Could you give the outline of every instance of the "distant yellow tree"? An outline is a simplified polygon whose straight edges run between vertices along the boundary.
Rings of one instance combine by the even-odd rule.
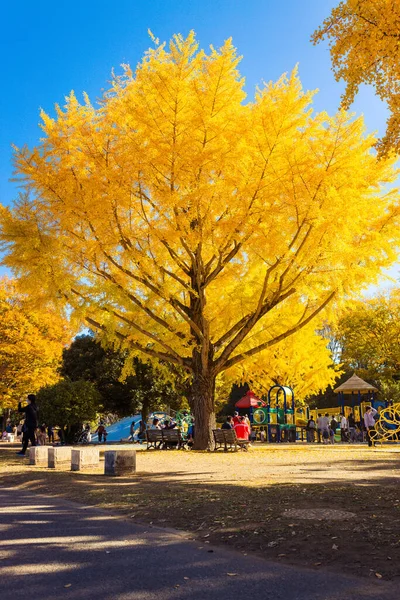
[[[315,44],[326,38],[329,42],[333,70],[337,81],[343,79],[347,85],[342,100],[342,107],[346,109],[351,105],[362,83],[374,85],[378,96],[387,103],[390,113],[387,123],[387,132],[377,145],[380,154],[384,155],[392,148],[400,153],[400,2],[393,0],[347,0],[341,2],[332,10],[331,14],[315,32],[312,37]]]
[[[15,409],[22,396],[28,393],[37,391],[43,386],[56,382],[59,377],[57,372],[61,359],[63,346],[70,338],[66,321],[48,309],[44,312],[38,312],[28,307],[22,294],[18,293],[14,282],[3,278],[0,282],[0,409]]]
[[[400,290],[392,290],[391,292],[353,303],[344,309],[337,322],[332,328],[332,334],[339,344],[341,351],[340,359],[347,371],[354,371],[368,381],[375,381],[380,387],[384,383],[391,383],[400,378]]]
[[[163,43],[148,51],[134,73],[127,65],[122,76],[115,77],[101,104],[95,108],[86,96],[83,106],[71,92],[64,110],[56,107],[56,119],[42,113],[44,138],[39,148],[16,150],[16,168],[34,194],[22,197],[12,209],[2,208],[0,235],[7,253],[3,263],[15,270],[25,290],[38,290],[69,305],[77,316],[101,332],[110,342],[187,371],[191,379],[190,404],[196,418],[196,448],[207,448],[214,423],[214,390],[217,376],[265,351],[309,324],[333,302],[377,278],[379,271],[397,258],[397,193],[380,188],[396,176],[389,161],[377,161],[371,149],[375,140],[364,136],[364,122],[341,112],[332,118],[325,113],[311,114],[312,92],[303,92],[296,71],[257,90],[254,102],[244,103],[243,81],[237,69],[239,59],[229,39],[220,50],[199,51],[193,33],[186,39],[176,35],[168,47]]]

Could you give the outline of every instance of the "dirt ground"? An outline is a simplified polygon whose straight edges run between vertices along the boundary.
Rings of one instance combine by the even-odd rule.
[[[154,526],[178,528],[189,532],[201,545],[212,544],[230,546],[246,554],[256,553],[271,560],[333,570],[388,580],[400,577],[400,448],[388,447],[372,449],[359,445],[316,446],[266,446],[254,447],[246,453],[202,453],[186,451],[139,451],[137,458],[138,474],[133,478],[107,478],[102,474],[103,464],[97,471],[82,473],[53,471],[28,465],[26,460],[15,456],[16,449],[0,445],[0,473],[2,486],[20,486],[41,492],[58,495],[123,513],[126,517]]]

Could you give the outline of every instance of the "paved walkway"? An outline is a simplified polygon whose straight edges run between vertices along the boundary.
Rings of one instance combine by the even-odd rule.
[[[325,571],[314,571],[280,565],[190,540],[188,536],[172,531],[141,526],[117,516],[89,507],[81,506],[63,499],[51,498],[16,489],[1,489],[0,494],[0,564],[1,600],[13,600],[35,598],[46,600],[65,598],[72,600],[190,600],[232,600],[236,598],[252,598],[265,600],[398,600],[398,586],[373,579],[359,579]]]

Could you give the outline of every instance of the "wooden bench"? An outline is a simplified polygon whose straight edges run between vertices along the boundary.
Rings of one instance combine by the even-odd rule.
[[[159,429],[150,429],[146,431],[147,450],[152,449],[150,448],[158,449],[162,446],[163,442],[163,436],[162,438],[163,431]]]
[[[167,449],[176,446],[177,449],[182,449],[185,444],[185,440],[183,440],[181,432],[179,429],[170,429],[168,430],[164,429],[162,431],[163,449]]]
[[[246,451],[248,450],[249,440],[238,439],[236,433],[234,429],[214,429],[213,433],[215,445],[214,452],[222,448],[223,448],[226,453],[229,450],[237,451],[239,449]]]
[[[157,429],[146,430],[147,449],[169,449],[173,447],[180,449],[184,448],[186,442],[183,438],[180,429],[165,429],[161,430]]]

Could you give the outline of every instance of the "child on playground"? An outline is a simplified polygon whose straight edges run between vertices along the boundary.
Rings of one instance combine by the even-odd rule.
[[[100,444],[104,439],[104,443],[106,443],[107,433],[106,429],[104,425],[103,421],[101,421],[100,424],[95,432],[96,433],[98,434],[98,440]]]

